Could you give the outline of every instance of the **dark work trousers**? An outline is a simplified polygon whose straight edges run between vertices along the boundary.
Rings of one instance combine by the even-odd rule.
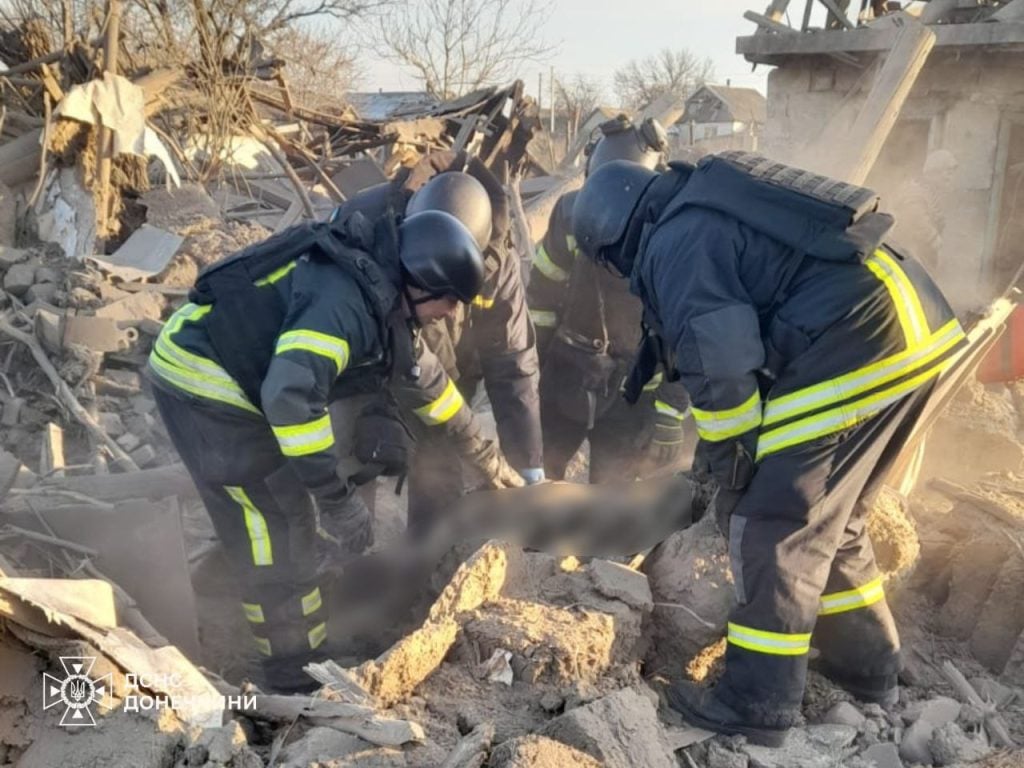
[[[720,698],[755,722],[782,728],[799,718],[812,633],[823,663],[862,690],[880,692],[895,686],[899,665],[899,637],[884,594],[866,527],[867,503],[879,488],[919,415],[932,388],[930,383],[849,430],[764,457],[750,485],[737,506],[730,523],[730,553],[738,604],[730,616],[726,668],[717,690]]]
[[[644,393],[634,406],[619,398],[606,412],[596,419],[593,429],[587,430],[587,424],[566,416],[545,396],[542,386],[541,414],[544,444],[545,475],[551,480],[563,480],[569,463],[584,441],[589,439],[590,447],[589,480],[594,484],[640,479],[655,469],[647,458],[647,453],[654,436],[655,409],[653,393]]]
[[[315,556],[316,518],[311,497],[293,470],[288,466],[267,423],[242,412],[236,413],[154,387],[154,396],[167,431],[198,490],[242,587],[244,612],[262,657],[267,686],[285,692],[306,687],[312,682],[302,671],[303,664],[322,659],[327,632],[327,614],[317,577]]]

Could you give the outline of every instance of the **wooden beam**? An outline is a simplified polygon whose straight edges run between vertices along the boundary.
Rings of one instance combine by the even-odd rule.
[[[903,106],[935,43],[935,34],[928,28],[913,20],[905,22],[856,119],[845,134],[839,135],[829,132],[822,135],[807,148],[805,167],[857,185],[864,183],[895,123]]]
[[[834,18],[847,29],[854,29],[855,27],[849,20],[847,16],[835,2],[834,0],[819,0],[828,10],[830,15]]]
[[[52,422],[47,424],[42,437],[40,460],[40,474],[44,476],[59,479],[64,477],[64,469],[66,465],[64,445],[64,433],[62,428]]]
[[[772,0],[764,15],[772,21],[778,22],[784,17],[789,4],[790,0]]]

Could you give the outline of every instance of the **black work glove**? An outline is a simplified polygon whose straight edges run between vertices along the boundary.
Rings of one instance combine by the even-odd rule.
[[[318,496],[316,500],[320,515],[318,533],[321,537],[337,546],[344,554],[360,554],[374,543],[373,524],[372,516],[365,502],[359,494],[353,491],[346,492],[342,491],[328,496]]]
[[[755,466],[753,458],[740,440],[733,440],[726,443],[712,443],[701,439],[697,447],[691,472],[694,481],[704,484],[715,483],[718,487],[712,502],[718,526],[723,535],[728,536],[731,516],[753,477]],[[730,456],[731,460],[716,472],[712,469],[711,458],[712,451],[718,456]]]
[[[648,450],[648,456],[655,465],[661,467],[676,463],[682,454],[684,437],[683,422],[683,415],[669,406],[661,404],[655,404],[657,410],[654,425],[654,435]]]

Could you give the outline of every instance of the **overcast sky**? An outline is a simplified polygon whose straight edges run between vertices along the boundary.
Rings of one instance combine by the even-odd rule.
[[[761,65],[752,73],[752,65],[735,53],[735,37],[754,33],[755,25],[742,18],[745,10],[764,11],[768,0],[566,0],[552,0],[552,12],[543,27],[543,34],[558,48],[549,60],[540,65],[525,65],[521,74],[531,95],[536,95],[538,73],[543,72],[546,92],[549,67],[553,66],[557,75],[572,77],[577,71],[604,83],[606,100],[613,100],[612,75],[615,70],[630,59],[644,57],[665,48],[685,48],[702,57],[710,57],[714,63],[718,83],[730,80],[734,86],[754,87],[764,92],[768,67]],[[418,90],[418,82],[398,66],[373,59],[361,84],[362,90]],[[545,92],[542,103],[548,103]]]

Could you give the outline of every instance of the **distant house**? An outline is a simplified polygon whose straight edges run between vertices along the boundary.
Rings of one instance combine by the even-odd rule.
[[[688,140],[692,143],[740,134],[755,136],[760,134],[767,118],[767,103],[765,97],[756,89],[714,85],[703,85],[685,101],[685,114],[669,132]]]
[[[392,92],[348,92],[343,99],[356,113],[359,119],[370,121],[383,121],[406,114],[424,112],[440,103],[437,98],[423,91],[407,92],[396,91]]]

